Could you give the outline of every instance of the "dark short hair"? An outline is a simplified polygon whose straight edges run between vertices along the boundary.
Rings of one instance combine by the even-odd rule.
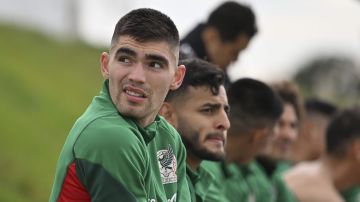
[[[183,64],[186,68],[186,72],[183,81],[181,85],[178,89],[174,90],[170,90],[167,95],[165,101],[170,101],[176,97],[184,95],[189,86],[197,87],[202,86],[208,86],[211,91],[213,95],[218,95],[220,86],[224,84],[224,80],[225,76],[223,71],[215,65],[201,59],[195,58],[185,59],[180,61],[179,64]]]
[[[224,41],[234,41],[240,34],[244,34],[251,38],[257,33],[257,28],[255,20],[255,15],[253,11],[248,6],[242,5],[233,1],[229,1],[222,4],[210,13],[207,23],[208,26],[213,26],[219,31],[221,39]]]
[[[229,103],[231,110],[229,118],[230,119],[231,127],[229,133],[230,134],[233,130],[235,134],[239,133],[248,133],[255,129],[260,129],[273,126],[280,117],[283,111],[283,107],[282,102],[278,95],[266,84],[260,81],[253,79],[248,78],[244,78],[236,81],[232,84],[230,86],[227,93]]]
[[[111,45],[115,44],[120,36],[128,35],[129,36],[140,42],[157,41],[165,41],[174,47],[179,46],[179,34],[175,24],[168,16],[156,10],[148,8],[143,8],[139,9],[133,10],[121,18],[116,25],[112,38]]]
[[[359,106],[346,109],[341,111],[337,114],[334,117],[330,122],[326,134],[326,150],[328,154],[337,156],[339,155],[343,155],[346,150],[346,147],[352,140],[360,138],[360,110]]]
[[[334,115],[336,113],[337,109],[337,107],[333,104],[328,101],[323,100],[318,98],[310,98],[305,101],[305,105],[306,113],[313,113],[320,114],[326,117],[330,117]]]
[[[271,85],[273,89],[280,97],[284,105],[285,104],[291,104],[293,107],[295,111],[298,120],[302,119],[304,113],[304,109],[302,100],[300,95],[298,86],[294,82],[290,81],[280,81],[282,82],[274,83]]]

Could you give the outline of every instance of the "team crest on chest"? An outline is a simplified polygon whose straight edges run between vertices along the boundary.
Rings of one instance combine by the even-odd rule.
[[[170,145],[169,145],[167,149],[165,150],[159,150],[157,153],[157,158],[161,176],[162,179],[162,183],[165,184],[177,182],[177,174],[176,176],[177,163],[176,158]]]

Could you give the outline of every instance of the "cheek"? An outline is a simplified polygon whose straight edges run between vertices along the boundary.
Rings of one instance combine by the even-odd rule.
[[[115,84],[116,83],[119,83],[120,81],[122,82],[126,81],[126,80],[128,73],[125,69],[118,67],[116,68],[114,67],[109,70],[109,80],[113,80]]]
[[[189,116],[187,120],[189,120],[191,121],[188,121],[188,125],[187,127],[191,128],[191,129],[198,137],[198,141],[200,142],[204,142],[206,138],[207,134],[206,131],[206,127],[204,127],[199,119],[195,119],[197,118],[193,116]]]
[[[298,137],[298,133],[299,134],[298,130],[295,129],[292,134],[293,134],[291,138],[293,140],[291,141],[295,141]]]
[[[198,131],[199,137],[199,141],[201,142],[205,142],[207,137],[207,135],[204,130],[199,129]]]
[[[269,137],[263,137],[265,138],[261,138],[263,139],[259,141],[258,148],[257,150],[266,146],[268,143],[270,139]]]
[[[162,93],[167,93],[170,88],[171,85],[173,80],[173,77],[167,76],[168,77],[160,76],[155,76],[150,79],[148,79],[148,83],[151,85],[154,90]]]

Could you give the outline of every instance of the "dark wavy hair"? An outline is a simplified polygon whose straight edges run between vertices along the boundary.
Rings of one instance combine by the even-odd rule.
[[[326,152],[332,155],[342,156],[346,150],[348,144],[355,139],[360,139],[360,107],[358,106],[347,109],[341,111],[337,114],[334,117],[330,122],[326,134]]]
[[[174,47],[179,46],[179,34],[175,24],[168,16],[156,10],[148,8],[140,8],[142,9],[137,9],[130,12],[121,18],[116,25],[111,41],[111,45],[115,44],[120,36],[129,36],[140,42],[157,41],[165,41]]]
[[[224,84],[224,80],[225,76],[223,71],[215,65],[206,61],[196,58],[190,58],[188,59],[180,60],[179,64],[185,65],[186,69],[186,73],[184,77],[183,81],[181,85],[177,90],[169,91],[166,97],[165,101],[169,101],[175,98],[184,94],[189,86],[197,87],[202,86],[208,86],[211,91],[213,95],[218,95],[220,86]]]
[[[250,7],[240,4],[234,1],[229,1],[222,4],[210,13],[207,23],[208,26],[213,26],[219,31],[221,39],[224,41],[234,41],[240,34],[244,34],[251,38],[259,31],[256,25],[256,21],[254,12],[252,11]]]
[[[227,92],[229,104],[231,108],[231,110],[229,118],[231,123],[231,127],[228,134],[247,134],[257,129],[261,129],[271,127],[273,127],[275,123],[280,117],[283,112],[283,105],[281,100],[277,93],[272,90],[270,86],[260,81],[254,79],[248,78],[243,78],[238,80],[231,84]]]

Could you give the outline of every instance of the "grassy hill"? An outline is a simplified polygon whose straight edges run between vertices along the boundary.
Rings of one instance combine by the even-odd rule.
[[[0,25],[0,111],[0,133],[1,137],[0,146],[0,202],[32,202],[47,201],[49,196],[58,156],[67,134],[76,118],[84,111],[94,95],[98,94],[102,83],[99,65],[99,57],[102,50],[90,47],[80,42],[60,42],[35,32],[4,25]]]

